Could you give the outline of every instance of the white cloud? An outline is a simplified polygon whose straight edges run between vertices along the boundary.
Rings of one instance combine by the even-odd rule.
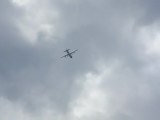
[[[30,3],[34,1],[31,0],[12,0],[13,3],[19,6],[26,6]]]
[[[1,97],[0,100],[0,110],[1,116],[0,114],[0,119],[5,120],[15,119],[28,120],[28,119],[33,120],[29,114],[24,111],[23,107],[19,106],[21,105],[17,103],[12,103],[12,102],[6,99]]]
[[[20,17],[16,19],[16,23],[21,33],[24,37],[24,39],[25,39],[33,44],[36,43],[39,39],[48,40],[52,40],[50,39],[54,36],[56,36],[56,30],[55,25],[58,19],[59,15],[58,11],[55,8],[51,7],[48,1],[29,0],[20,1],[18,0],[14,0],[13,3],[21,8],[19,9],[23,11],[23,15]]]
[[[81,90],[77,96],[75,100],[71,101],[70,105],[71,109],[70,114],[70,119],[74,119],[85,120],[92,119],[105,118],[109,118],[113,111],[110,109],[110,105],[112,97],[109,92],[105,91],[106,90],[102,87],[106,80],[107,82],[109,78],[112,74],[113,74],[114,70],[117,66],[117,63],[111,64],[113,65],[106,66],[102,63],[98,63],[97,66],[98,72],[99,70],[98,74],[97,74],[90,72],[85,75],[85,78],[80,79],[80,77],[77,81],[76,84],[81,87]]]

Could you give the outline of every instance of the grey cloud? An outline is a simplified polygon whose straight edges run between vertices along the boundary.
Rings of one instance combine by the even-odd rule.
[[[55,99],[58,99],[57,102],[60,101],[61,97],[65,94],[61,95],[56,94],[62,91],[65,91],[60,89],[65,86],[66,83],[61,87],[61,83],[63,84],[61,80],[65,78],[59,78],[61,74],[57,75],[59,76],[53,75],[55,77],[51,78],[47,78],[46,76],[49,72],[51,66],[54,65],[55,59],[54,57],[55,53],[54,44],[50,43],[49,44],[44,42],[33,46],[26,42],[25,41],[23,37],[18,33],[20,33],[17,28],[14,20],[16,19],[14,15],[15,13],[19,13],[10,2],[6,3],[5,4],[5,0],[4,4],[0,4],[5,8],[1,11],[4,11],[1,18],[1,30],[0,37],[1,35],[0,48],[0,54],[1,58],[0,62],[1,66],[1,75],[0,86],[1,91],[0,94],[5,97],[12,101],[21,101],[25,103],[28,101],[32,102],[29,97],[33,95],[39,95],[39,98],[40,97],[38,89],[39,89],[45,92],[46,87],[48,87],[47,83],[53,85],[49,88],[53,90],[53,94],[56,95]],[[58,69],[56,72],[56,68],[49,74],[58,74]],[[36,101],[30,106],[32,106],[36,105]],[[55,57],[60,58],[60,53]],[[21,17],[21,13],[20,16],[16,15],[16,17]],[[59,88],[55,86],[58,86],[59,84],[60,88]],[[44,86],[41,85],[43,84]]]
[[[154,23],[159,22],[159,16],[160,18],[158,11],[159,11],[159,7],[158,7],[160,4],[160,2],[157,0],[152,0],[154,1],[147,0],[149,1],[142,1],[140,2],[141,8],[141,9],[143,12],[143,14],[140,19],[140,23],[143,25],[149,25]]]
[[[0,57],[1,55],[0,64],[1,65],[0,72],[0,96],[2,96],[13,102],[19,102],[27,108],[29,112],[33,114],[49,104],[50,108],[64,115],[70,112],[69,104],[81,93],[81,87],[75,85],[76,80],[84,77],[89,71],[99,75],[96,64],[101,60],[105,61],[104,66],[112,63],[113,61],[118,60],[122,65],[113,71],[113,75],[103,80],[104,84],[100,86],[106,91],[109,91],[112,96],[113,102],[109,107],[114,110],[118,106],[114,106],[114,102],[124,105],[121,109],[117,111],[109,118],[113,120],[130,119],[150,119],[154,117],[155,119],[159,118],[158,111],[159,90],[156,84],[159,77],[158,73],[153,76],[147,75],[142,70],[149,64],[144,60],[148,58],[143,54],[144,50],[135,36],[137,31],[134,28],[138,22],[142,24],[148,24],[154,22],[152,21],[158,22],[158,3],[150,1],[131,1],[127,2],[126,0],[116,1],[106,1],[102,0],[98,1],[79,1],[75,2],[71,0],[67,2],[62,0],[58,1],[54,0],[49,2],[58,10],[60,16],[57,26],[57,31],[62,33],[64,37],[59,37],[57,42],[43,41],[43,35],[39,37],[39,41],[33,46],[24,40],[17,28],[14,22],[15,17],[18,18],[23,15],[23,9],[19,13],[19,9],[4,1],[1,1],[1,17],[0,26],[2,26],[0,30],[1,41],[0,42]],[[63,50],[67,48],[79,49],[72,60],[68,59],[59,59],[64,54]],[[151,89],[148,99],[152,98],[149,102],[144,102],[145,99],[139,92],[143,93],[145,89],[140,89],[144,83],[149,87],[145,90]],[[95,115],[95,119],[106,119],[101,117]],[[127,111],[133,115],[126,114],[123,110]],[[86,81],[84,78],[83,80],[84,84]],[[131,25],[133,21],[133,29]],[[153,79],[150,83],[149,81]]]

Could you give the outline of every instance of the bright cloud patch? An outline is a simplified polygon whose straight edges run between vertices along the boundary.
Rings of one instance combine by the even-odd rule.
[[[26,6],[27,5],[31,2],[33,1],[31,0],[12,0],[12,2],[19,6]]]
[[[16,20],[17,22],[18,28],[19,26],[20,31],[27,41],[32,42],[30,43],[34,43],[36,42],[40,39],[46,40],[50,40],[52,36],[56,35],[55,34],[55,27],[54,25],[58,18],[58,14],[56,10],[51,8],[52,9],[48,9],[46,8],[50,6],[49,3],[46,1],[41,1],[33,0],[35,1],[26,0],[22,1],[18,0],[14,0],[13,3],[20,7],[23,11],[24,12],[23,16],[22,16]],[[38,5],[37,3],[38,1]]]
[[[103,89],[102,85],[108,78],[112,73],[116,65],[110,66],[109,65],[107,69],[104,64],[101,63],[101,66],[99,63],[98,69],[100,74],[98,74],[90,73],[86,74],[85,79],[81,79],[77,81],[77,85],[83,86],[82,87],[82,89],[80,93],[76,99],[71,103],[71,111],[70,115],[72,119],[73,118],[81,120],[95,119],[97,118],[110,117],[105,113],[111,113],[111,111],[109,109],[111,97],[109,93]]]

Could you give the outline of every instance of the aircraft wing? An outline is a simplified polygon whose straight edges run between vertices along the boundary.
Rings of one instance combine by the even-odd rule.
[[[69,56],[67,55],[69,54],[62,56],[61,58]]]
[[[76,53],[74,52],[78,51],[78,49],[70,53],[71,54]]]

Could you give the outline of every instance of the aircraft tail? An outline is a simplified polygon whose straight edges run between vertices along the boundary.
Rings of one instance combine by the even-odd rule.
[[[67,49],[63,52],[66,52],[70,50],[71,49]]]

